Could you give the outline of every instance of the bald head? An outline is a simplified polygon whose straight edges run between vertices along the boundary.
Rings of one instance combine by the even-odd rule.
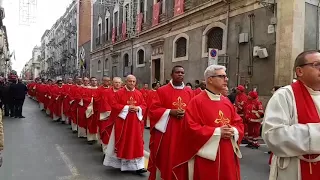
[[[115,90],[119,90],[121,88],[122,82],[121,78],[119,77],[114,77],[113,80],[113,87]]]
[[[128,75],[126,78],[126,85],[129,90],[133,90],[135,88],[136,84],[136,77],[133,75]]]
[[[103,86],[108,87],[110,86],[111,82],[111,81],[110,77],[103,77],[102,82],[103,80]]]

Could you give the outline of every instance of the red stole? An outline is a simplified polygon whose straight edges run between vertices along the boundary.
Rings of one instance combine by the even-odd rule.
[[[310,94],[305,86],[301,81],[297,81],[291,85],[292,87],[296,103],[298,122],[299,124],[316,123],[320,123],[320,118],[313,100]],[[304,180],[319,180],[320,174],[320,162],[315,163],[311,163],[301,160],[300,159],[301,173],[301,179]],[[304,157],[307,159],[313,159],[317,157],[319,155],[305,155]]]

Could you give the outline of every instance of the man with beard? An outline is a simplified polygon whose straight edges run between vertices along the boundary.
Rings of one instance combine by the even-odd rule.
[[[154,180],[160,177],[165,180],[173,180],[174,178],[172,171],[174,159],[179,137],[182,129],[183,125],[185,110],[187,107],[190,100],[194,97],[194,93],[192,89],[185,86],[183,82],[185,73],[183,66],[175,66],[172,68],[171,79],[167,85],[163,86],[157,90],[157,95],[155,99],[150,108],[150,135],[151,133],[150,141],[150,156],[149,160],[148,171],[150,171],[150,175],[149,179]]]

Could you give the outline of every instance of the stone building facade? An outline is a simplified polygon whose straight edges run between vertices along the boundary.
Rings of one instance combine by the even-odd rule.
[[[77,40],[77,45],[78,49],[77,54],[77,63],[79,70],[79,75],[82,77],[86,76],[90,76],[90,69],[91,65],[90,60],[90,53],[92,50],[92,40],[91,42],[92,36],[91,30],[92,22],[92,0],[77,0],[77,9],[78,13],[77,20],[77,30],[78,28],[77,35],[78,39]]]
[[[150,83],[158,80],[163,83],[170,78],[171,70],[174,65],[183,65],[186,71],[185,82],[192,82],[203,79],[203,73],[208,64],[208,48],[219,49],[219,64],[225,65],[228,70],[230,87],[239,84],[245,84],[249,87],[258,87],[265,95],[273,85],[274,75],[262,76],[274,70],[274,61],[276,44],[275,31],[268,32],[268,26],[275,26],[270,21],[275,15],[272,5],[265,7],[255,0],[233,0],[229,1],[215,0],[185,0],[169,1],[139,0],[133,2],[124,0],[114,6],[103,6],[98,0],[93,6],[94,17],[92,29],[96,43],[93,43],[91,75],[100,77],[104,75],[124,77],[128,74],[132,73],[136,75],[140,83]],[[254,45],[262,49],[266,48],[269,57],[261,58],[252,55]],[[129,38],[131,27],[122,28],[128,24],[134,24],[136,31],[134,38]],[[133,19],[134,23],[126,22],[132,17],[131,12],[135,14]],[[244,42],[239,43],[239,34],[244,36]],[[132,10],[132,6],[136,7],[136,11]]]

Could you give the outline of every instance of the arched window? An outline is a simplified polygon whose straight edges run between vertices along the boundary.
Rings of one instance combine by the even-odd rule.
[[[187,39],[183,37],[179,38],[175,43],[176,48],[175,51],[175,58],[184,57],[186,56],[187,43]]]
[[[223,29],[219,27],[215,27],[211,29],[207,35],[208,38],[207,45],[208,48],[212,48],[222,50],[223,40]]]
[[[108,66],[109,68],[108,63],[108,58],[106,58],[104,62],[104,70],[108,70],[109,69]]]
[[[219,50],[219,54],[225,54],[226,52],[227,35],[225,34],[226,32],[226,25],[220,22],[214,22],[206,27],[203,33],[202,40],[202,57],[208,57],[208,49],[210,48],[217,49]]]
[[[136,57],[136,67],[144,67],[145,65],[145,50],[142,46],[137,50]]]
[[[101,71],[101,60],[99,60],[98,63],[98,71]]]
[[[183,33],[178,35],[177,35],[173,41],[173,59],[172,61],[174,62],[188,60],[188,56],[189,42],[189,36],[187,34]]]
[[[124,67],[129,67],[129,56],[130,55],[126,54],[124,56]]]
[[[130,74],[131,70],[131,66],[130,68],[129,63],[130,65],[129,60],[129,55],[126,53],[123,57],[123,68],[124,66],[123,71],[123,76],[125,77]]]

